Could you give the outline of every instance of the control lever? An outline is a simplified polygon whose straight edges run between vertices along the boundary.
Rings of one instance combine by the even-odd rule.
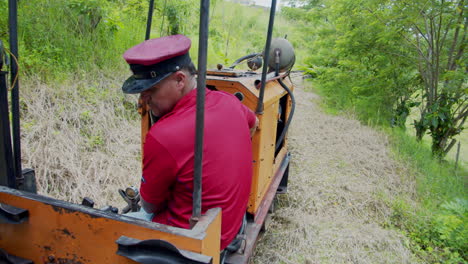
[[[140,195],[138,190],[136,187],[132,186],[126,188],[125,191],[121,189],[119,189],[119,193],[125,201],[126,203],[127,201],[127,206],[122,209],[122,214],[124,214],[130,212],[137,212],[139,211],[141,207],[139,204],[140,199]]]

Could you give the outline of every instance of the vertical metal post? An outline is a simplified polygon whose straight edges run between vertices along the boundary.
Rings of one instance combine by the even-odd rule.
[[[193,213],[191,219],[191,225],[193,226],[199,219],[201,215],[202,177],[203,149],[204,118],[205,96],[206,73],[207,59],[208,34],[209,20],[209,0],[200,0],[200,14],[199,43],[198,66],[197,93],[196,116],[196,131],[194,175],[193,204]]]
[[[145,40],[148,40],[150,37],[151,27],[152,23],[152,19],[154,8],[154,0],[150,0],[148,13],[147,24],[146,31]]]
[[[262,73],[261,81],[261,85],[259,97],[257,105],[256,113],[259,114],[263,114],[263,105],[264,93],[266,82],[266,78],[268,66],[269,57],[271,41],[274,22],[275,13],[276,9],[276,0],[272,0],[272,5],[271,3],[269,22],[268,28],[267,37],[264,54],[264,59]]]
[[[20,123],[19,100],[19,79],[17,75],[18,73],[18,66],[16,62],[18,59],[17,15],[17,0],[9,0],[9,14],[10,50],[13,56],[11,56],[11,75],[12,89],[11,93],[12,113],[12,132],[14,159],[14,173],[18,183],[22,181],[21,155],[20,132]],[[17,187],[17,184],[14,185]],[[12,57],[16,57],[16,59]]]
[[[457,171],[459,159],[460,150],[461,144],[459,140],[457,147],[457,151],[456,156],[455,166],[454,170],[456,175],[457,175]]]
[[[6,72],[1,71],[1,66],[0,68],[0,185],[7,186],[11,188],[15,188],[16,178],[14,173],[13,158],[12,148],[11,143],[10,124],[9,119],[8,102],[7,81],[6,76]],[[2,52],[1,48],[0,52]]]

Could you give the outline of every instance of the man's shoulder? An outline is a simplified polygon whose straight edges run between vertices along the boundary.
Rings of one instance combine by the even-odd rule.
[[[214,91],[210,91],[210,95],[211,95],[215,98],[220,98],[230,100],[236,99],[237,98],[233,95],[227,92],[223,91],[216,90]]]
[[[210,91],[209,97],[208,95],[207,97],[208,103],[213,102],[222,102],[223,105],[231,107],[236,105],[239,106],[242,104],[237,97],[230,93],[223,91]]]
[[[164,147],[169,147],[175,144],[178,145],[188,138],[193,139],[191,135],[194,125],[194,119],[192,120],[186,116],[182,118],[176,115],[172,115],[168,117],[160,120],[152,126],[148,134],[151,137]]]

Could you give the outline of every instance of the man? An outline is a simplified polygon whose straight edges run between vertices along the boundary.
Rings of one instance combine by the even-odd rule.
[[[196,71],[188,53],[191,43],[190,39],[182,35],[176,35],[146,41],[126,51],[124,57],[134,74],[124,84],[122,89],[126,93],[140,93],[141,98],[147,103],[154,115],[159,117],[158,122],[153,125],[147,135],[144,147],[143,174],[140,189],[143,207],[146,212],[155,214],[151,221],[183,228],[190,228],[189,219],[192,214],[194,161],[196,94]],[[251,135],[248,130],[254,131],[259,122],[253,112],[239,102],[237,98],[230,94],[206,89],[203,164],[202,214],[211,208],[220,207],[222,212],[221,249],[225,248],[235,237],[241,225],[242,219],[247,207],[251,185],[252,169]]]

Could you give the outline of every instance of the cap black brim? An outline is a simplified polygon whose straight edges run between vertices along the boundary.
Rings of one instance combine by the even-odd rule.
[[[158,83],[165,78],[172,74],[172,72],[170,72],[160,76],[150,79],[138,79],[133,76],[129,77],[124,83],[122,87],[122,91],[127,94],[137,94],[149,89]]]

